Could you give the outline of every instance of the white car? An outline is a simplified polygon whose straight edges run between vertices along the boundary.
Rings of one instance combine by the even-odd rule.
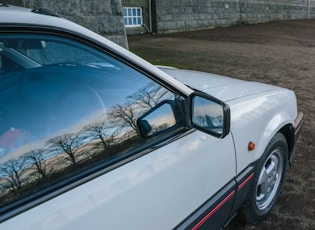
[[[303,121],[303,114],[298,112],[295,94],[287,89],[254,82],[248,82],[211,74],[152,65],[121,47],[82,27],[45,10],[21,8],[0,4],[0,229],[151,229],[221,229],[238,213],[242,212],[247,221],[253,224],[269,215],[279,195],[287,167],[293,160],[296,141]]]

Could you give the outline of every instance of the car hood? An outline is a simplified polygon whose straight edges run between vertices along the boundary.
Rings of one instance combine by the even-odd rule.
[[[273,90],[280,89],[279,87],[269,85],[261,83],[246,81],[223,76],[219,75],[189,70],[183,70],[174,68],[164,67],[158,67],[168,74],[184,84],[192,88],[206,93],[221,100],[226,102],[235,99],[255,94]]]

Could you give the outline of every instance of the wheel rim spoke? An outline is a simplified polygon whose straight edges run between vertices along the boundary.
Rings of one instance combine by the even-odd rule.
[[[258,209],[262,210],[264,209],[270,204],[274,197],[278,189],[279,184],[281,179],[283,164],[282,154],[280,150],[276,150],[266,159],[265,163],[260,172],[257,184],[256,191],[256,204]]]

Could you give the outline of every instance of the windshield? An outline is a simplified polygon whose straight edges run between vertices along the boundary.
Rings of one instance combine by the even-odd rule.
[[[104,67],[115,67],[115,65],[108,60],[104,60],[104,56],[99,54],[94,49],[90,49],[85,46],[83,46],[70,40],[58,39],[58,37],[44,36],[24,35],[20,37],[16,36],[1,36],[0,43],[0,73],[6,73],[15,70],[35,68],[42,66],[55,65],[81,65],[99,68]]]

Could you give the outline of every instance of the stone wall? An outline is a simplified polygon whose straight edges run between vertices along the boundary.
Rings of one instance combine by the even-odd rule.
[[[156,15],[157,19],[156,30],[158,33],[198,29],[211,28],[221,26],[227,26],[245,23],[258,23],[276,20],[293,19],[298,19],[315,18],[315,0],[232,0],[225,1],[221,0],[156,0]]]
[[[46,8],[56,13],[61,16],[77,23],[83,26],[88,28],[93,31],[126,48],[128,48],[126,33],[125,28],[123,22],[123,14],[122,9],[121,0],[48,0],[9,0],[11,1],[6,1],[8,4],[22,6],[30,8],[34,6],[38,8]]]
[[[240,24],[245,23],[258,23],[276,20],[315,18],[315,0],[211,0],[112,0],[10,0],[2,0],[3,3],[28,7],[33,6],[47,8],[61,15],[98,33],[124,47],[128,48],[126,32],[123,22],[123,16],[122,5],[129,6],[142,7],[143,11],[143,27],[133,28],[133,33],[138,33],[147,32],[148,28],[154,32],[160,33],[189,30],[201,29]],[[148,2],[152,3],[152,10],[149,9]],[[149,11],[152,15],[152,17],[148,17]]]

